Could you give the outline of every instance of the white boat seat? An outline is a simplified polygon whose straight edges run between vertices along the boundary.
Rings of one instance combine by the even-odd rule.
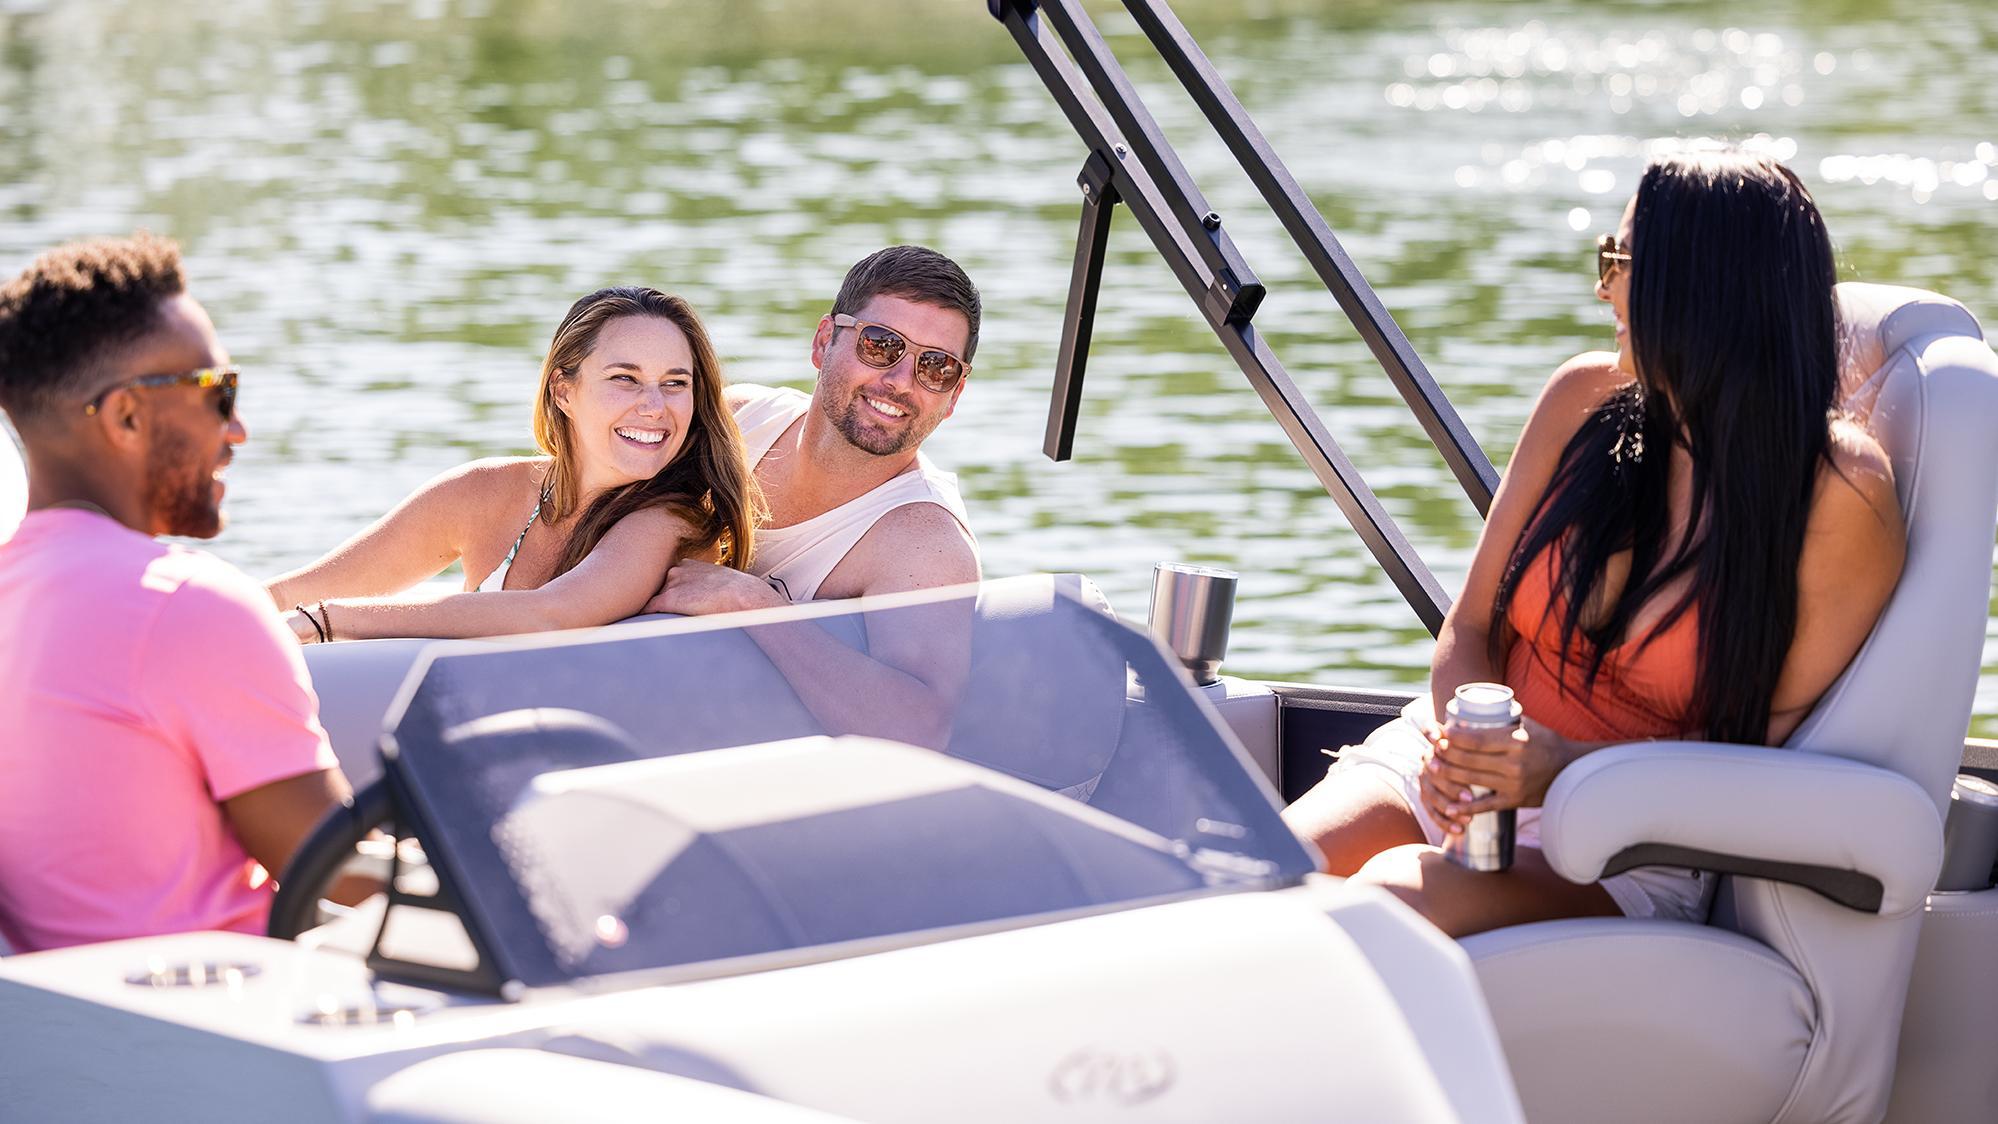
[[[646,756],[666,755],[826,733],[788,688],[784,679],[748,637],[735,630],[689,633],[675,649],[684,657],[671,669],[660,668],[647,693],[622,696],[637,710],[631,715],[616,710],[617,699],[599,699],[596,706],[604,719],[644,734]],[[455,642],[400,638],[310,645],[303,649],[330,741],[350,782],[359,787],[381,774],[379,744],[387,714],[420,656],[434,644]],[[507,710],[566,706],[574,693],[561,684],[534,683],[517,690]],[[819,622],[844,642],[865,650],[856,620],[833,618]],[[642,721],[636,712],[656,713],[663,697],[675,701],[682,720],[666,725]],[[605,642],[613,641],[628,627],[664,618],[650,615],[594,630]]]
[[[1044,614],[1055,608],[1059,589],[1062,610],[1109,612],[1101,593],[1082,575],[1035,574],[984,582],[979,591],[979,610],[985,620],[974,655],[970,690],[960,702],[952,754],[1058,792],[1094,779],[1115,747],[1125,699],[1124,663],[1117,656],[1069,661],[1076,669],[1096,673],[1084,682],[1059,682],[1046,666],[1030,666],[1046,646],[1017,641],[1007,630],[1018,617],[1022,628],[1052,628]],[[685,720],[667,728],[608,712],[601,716],[647,734],[646,754],[678,753],[827,733],[803,708],[780,675],[742,633],[721,630],[686,636],[684,666],[654,683],[652,708],[662,690],[686,699]],[[304,654],[332,746],[351,782],[358,787],[380,775],[379,742],[386,714],[420,654],[436,640],[383,639],[306,646]],[[975,689],[980,682],[1005,682],[1011,690],[1060,686],[1064,705],[1015,709],[1015,695]],[[818,622],[852,647],[865,650],[866,639],[858,617],[830,617]],[[519,707],[563,706],[563,697],[517,699]],[[988,711],[993,705],[1009,708],[1008,722],[997,721]],[[615,638],[622,624],[598,630],[605,639]],[[766,677],[759,687],[744,678],[756,673]],[[987,731],[988,735],[974,740],[966,731]],[[1077,709],[1074,699],[1088,699],[1092,705]],[[728,675],[727,684],[713,683],[715,675]],[[666,619],[648,615],[629,623]]]
[[[7,425],[0,424],[0,542],[6,542],[25,515],[27,499],[27,477],[23,460]]]
[[[1689,1120],[1773,1120],[1789,1095],[1812,1039],[1814,1004],[1810,988],[1788,961],[1754,940],[1719,928],[1623,919],[1593,919],[1513,927],[1491,934],[1478,945],[1477,972],[1489,1006],[1506,1011],[1504,1049],[1514,1071],[1559,1072],[1573,1101],[1598,1106],[1598,1119],[1631,1124],[1681,1124]],[[1728,1106],[1727,1116],[1687,1116],[1681,1098],[1659,1087],[1692,1086],[1701,1102]],[[1717,1010],[1730,1013],[1726,1025],[1703,1035],[1676,1033],[1685,1023],[1705,1024]],[[1624,1060],[1632,1055],[1646,1059],[1648,1079],[1635,1086]]]
[[[303,652],[319,706],[319,718],[344,773],[356,789],[381,775],[379,744],[385,715],[419,653],[435,641],[414,637],[307,645]]]
[[[1837,287],[1847,338],[1842,390],[1891,456],[1908,535],[1907,561],[1898,587],[1862,649],[1782,750],[1702,744],[1703,762],[1683,758],[1687,742],[1620,746],[1593,753],[1558,777],[1547,798],[1542,839],[1550,865],[1575,881],[1593,880],[1642,834],[1724,872],[1711,925],[1595,919],[1552,922],[1493,931],[1463,941],[1486,991],[1528,1118],[1542,1124],[1608,1119],[1782,1122],[1793,1124],[1878,1121],[1887,1109],[1902,1013],[1921,920],[1921,897],[1939,869],[1941,816],[1958,763],[1981,664],[1998,515],[1998,363],[1975,321],[1956,301],[1918,290],[1847,282]],[[1799,874],[1872,877],[1879,891],[1837,904]],[[1669,785],[1604,783],[1607,778],[1669,774]],[[1836,783],[1823,800],[1800,795],[1827,779]],[[1674,791],[1722,794],[1716,801],[1668,795]],[[1770,774],[1795,767],[1794,785]],[[1755,822],[1716,822],[1730,813]]]

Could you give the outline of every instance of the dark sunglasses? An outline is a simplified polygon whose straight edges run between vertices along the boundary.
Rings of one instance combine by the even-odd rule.
[[[904,355],[912,345],[902,334],[884,325],[861,321],[847,314],[835,314],[832,318],[835,328],[856,328],[855,354],[864,363],[878,369],[892,368]],[[946,393],[952,390],[970,370],[970,365],[948,351],[931,347],[921,347],[917,352],[914,370],[915,382],[933,393]]]
[[[1601,234],[1596,241],[1596,260],[1599,282],[1606,282],[1610,276],[1619,266],[1632,260],[1614,234]]]
[[[178,374],[158,374],[141,376],[115,384],[101,392],[87,404],[84,411],[87,416],[96,414],[107,396],[119,390],[132,388],[189,385],[204,389],[219,387],[221,392],[217,400],[218,411],[225,422],[233,419],[239,381],[239,370],[233,367],[203,368]]]

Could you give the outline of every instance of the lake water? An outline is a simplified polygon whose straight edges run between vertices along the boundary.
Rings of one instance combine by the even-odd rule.
[[[1094,575],[1125,615],[1143,616],[1152,562],[1186,558],[1243,572],[1230,671],[1275,678],[1376,685],[1420,682],[1429,641],[1126,215],[1114,234],[1075,461],[1057,466],[1039,454],[1086,154],[1002,29],[976,0],[247,2],[204,5],[0,0],[0,268],[10,273],[52,241],[144,226],[182,240],[197,291],[247,375],[242,407],[253,433],[231,476],[231,526],[213,549],[260,576],[316,557],[433,474],[470,457],[529,450],[528,407],[543,346],[568,302],[603,283],[647,283],[685,294],[702,310],[735,379],[806,385],[809,334],[851,261],[890,241],[926,242],[961,260],[985,294],[987,316],[974,383],[930,449],[961,476],[990,574],[1076,569]],[[1702,137],[1754,138],[1801,171],[1827,212],[1846,277],[1933,287],[1998,316],[1998,269],[1989,250],[1998,206],[1998,7],[1982,0],[1713,4],[1211,1],[1176,6],[1344,241],[1495,461],[1502,465],[1537,386],[1564,356],[1610,342],[1609,315],[1591,296],[1591,236],[1612,227],[1649,151]],[[1448,589],[1459,583],[1479,522],[1363,346],[1187,103],[1114,5],[1091,5],[1271,294],[1256,322]],[[1998,632],[1989,631],[1975,730],[1998,735]]]

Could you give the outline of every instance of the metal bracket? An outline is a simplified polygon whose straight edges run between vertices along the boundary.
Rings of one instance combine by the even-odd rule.
[[[1093,151],[1076,179],[1084,199],[1058,354],[1044,446],[1045,455],[1058,462],[1071,459],[1088,353],[1113,207],[1118,201],[1112,161],[1099,150]]]

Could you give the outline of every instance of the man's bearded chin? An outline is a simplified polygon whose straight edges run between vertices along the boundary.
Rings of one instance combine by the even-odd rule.
[[[147,456],[145,483],[146,510],[152,514],[168,535],[202,539],[213,538],[221,532],[224,520],[215,497],[214,464],[197,452],[193,443],[181,435],[168,433],[154,443]]]
[[[892,456],[902,452],[921,439],[922,435],[915,432],[913,428],[896,433],[870,429],[863,424],[862,410],[867,409],[856,394],[842,410],[838,411],[832,418],[835,427],[850,443],[868,453],[878,456]]]

